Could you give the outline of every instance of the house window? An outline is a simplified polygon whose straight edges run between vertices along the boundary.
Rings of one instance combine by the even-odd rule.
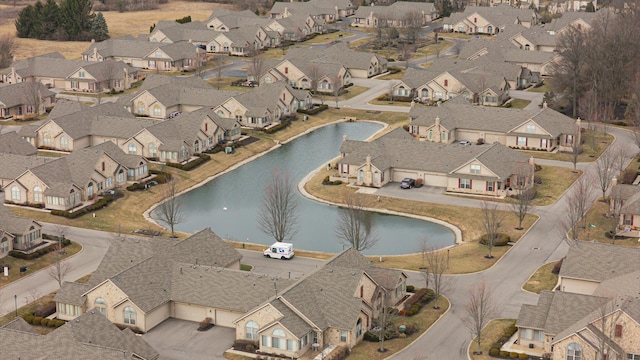
[[[495,182],[487,182],[486,190],[491,192],[495,191]]]
[[[582,360],[582,349],[580,345],[576,343],[571,343],[567,348],[567,353],[566,360]]]
[[[442,141],[446,141],[447,139],[447,134],[446,132],[442,132],[441,135],[441,139]]]
[[[294,340],[287,339],[287,350],[290,351],[297,351],[297,342]]]
[[[272,79],[268,76],[267,75],[264,79],[264,82],[267,83],[267,84],[272,82]]]
[[[375,171],[373,175],[374,175],[373,178],[374,183],[379,184],[380,182],[380,173],[377,171]]]
[[[448,85],[448,79],[445,79],[444,82],[444,86],[447,87]]]
[[[543,342],[544,340],[544,336],[543,331],[539,330],[534,330],[534,340],[539,342]]]
[[[194,152],[197,153],[199,152],[200,148],[200,144],[199,140],[196,140],[194,143]]]
[[[20,191],[18,187],[17,186],[13,186],[11,190],[11,199],[14,201],[20,201]]]
[[[1,242],[0,243],[0,253],[7,253],[9,249],[9,241],[7,237],[3,237]]]
[[[347,342],[347,334],[348,332],[344,330],[341,330],[340,333],[340,342]]]
[[[520,147],[527,146],[527,139],[526,137],[522,137],[518,136],[517,139],[517,146],[522,146]]]
[[[633,225],[633,215],[629,215],[625,214],[623,217],[624,225]]]
[[[276,328],[272,333],[272,342],[271,347],[280,349],[285,350],[286,348],[286,338],[285,340],[286,335],[284,331],[280,329]]]
[[[573,144],[573,135],[566,135],[566,144],[571,144],[569,145]]]
[[[123,183],[125,180],[124,174],[124,170],[122,169],[120,169],[119,173],[118,171],[117,179],[118,183]]]
[[[361,168],[358,173],[358,180],[359,182],[363,182],[364,178],[364,172]]]
[[[481,166],[476,164],[472,164],[471,166],[470,164],[470,170],[471,174],[480,174],[481,172]]]
[[[153,112],[154,116],[161,116],[161,109],[159,105],[155,105],[153,108]]]
[[[107,304],[104,298],[100,297],[97,297],[95,301],[94,306],[97,310],[100,313],[105,316],[107,316]]]
[[[66,149],[68,148],[68,138],[66,136],[62,136],[60,139],[61,148]]]
[[[142,102],[138,102],[136,108],[136,112],[139,114],[145,114],[146,110],[145,104]]]
[[[493,31],[493,30],[492,26],[489,25],[487,28],[487,31],[490,35]]]
[[[622,325],[618,324],[616,325],[615,326],[615,337],[622,337],[622,332],[623,328]]]
[[[155,143],[154,142],[150,142],[148,146],[149,150],[149,157],[156,157],[157,155],[157,148]]]
[[[136,323],[136,314],[135,310],[131,307],[130,306],[126,306],[123,311],[124,311],[124,323],[126,324],[135,325]]]
[[[79,82],[77,81],[71,81],[71,88],[74,89],[78,89],[79,87]]]
[[[113,184],[113,179],[112,177],[108,177],[106,180],[106,186],[107,188],[111,188]]]
[[[471,179],[459,179],[459,188],[462,189],[471,189]]]
[[[89,182],[87,186],[87,196],[91,197],[92,196],[94,195],[94,186],[92,182]]]
[[[640,354],[632,354],[628,353],[626,359],[629,360],[640,360]]]
[[[432,140],[433,138],[433,130],[429,130],[428,137],[429,140]]]
[[[442,100],[443,96],[443,93],[441,92],[435,92],[434,95],[434,99],[438,100]]]
[[[266,335],[262,335],[262,346],[267,347],[271,347],[271,337]]]
[[[155,51],[155,55],[153,55],[157,58],[162,57],[162,52],[160,51]]]
[[[524,47],[525,50],[529,51],[530,49],[530,45],[528,44],[527,43]]]
[[[245,337],[246,339],[257,340],[258,338],[258,331],[259,327],[257,323],[254,321],[248,321],[245,326]]]
[[[128,146],[128,150],[129,154],[134,154],[134,156],[137,152],[137,148],[135,143],[130,143]]]
[[[34,192],[34,196],[33,194],[34,200],[34,202],[38,203],[42,203],[43,202],[43,198],[42,189],[40,186],[35,186],[33,190]]]
[[[47,131],[46,130],[43,134],[43,142],[45,146],[50,146],[51,144],[51,134]]]
[[[537,130],[536,129],[535,125],[531,124],[528,124],[526,127],[526,132],[529,133],[533,133]]]
[[[362,319],[358,319],[356,326],[356,337],[360,337],[362,334]]]

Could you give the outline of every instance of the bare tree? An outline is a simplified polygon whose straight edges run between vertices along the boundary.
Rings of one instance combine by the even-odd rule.
[[[481,348],[482,334],[483,329],[494,315],[495,315],[496,309],[492,296],[492,291],[487,285],[484,280],[472,286],[468,292],[467,302],[465,306],[466,317],[462,321],[472,334],[476,337],[477,349],[473,354],[482,354]]]
[[[222,69],[224,65],[224,62],[221,55],[214,55],[213,57],[212,64],[213,64],[216,76],[217,89],[220,90],[220,84],[222,80]],[[259,82],[259,79],[255,80]]]
[[[343,82],[343,78],[339,73],[332,76],[331,80],[333,84],[331,89],[335,100],[335,106],[337,110],[339,107],[339,96],[340,96],[343,89],[342,82]]]
[[[556,92],[565,92],[567,89],[573,104],[572,109],[574,119],[578,113],[578,100],[581,96],[586,82],[587,73],[584,70],[588,48],[586,34],[584,30],[570,24],[558,37],[556,46],[561,54],[558,61],[554,62],[551,69],[553,75],[552,86]]]
[[[178,198],[177,181],[178,180],[172,179],[167,185],[163,194],[165,199],[158,207],[157,215],[159,220],[163,222],[169,226],[171,231],[171,237],[175,237],[175,226],[185,221],[185,215],[182,206],[182,199]]]
[[[4,34],[6,35],[0,36],[0,68],[8,68],[13,62],[13,58],[16,47],[14,37],[8,34]]]
[[[32,113],[34,117],[38,117],[41,111],[45,111],[42,108],[42,103],[43,101],[42,94],[46,89],[42,83],[34,79],[33,80],[29,80],[22,83],[22,87],[23,97],[25,105],[30,106],[31,110],[30,112],[28,108],[25,112],[25,117]]]
[[[482,223],[482,227],[484,228],[487,239],[488,255],[484,256],[489,259],[493,258],[492,251],[494,243],[498,236],[498,232],[501,226],[501,223],[504,217],[503,213],[498,210],[498,204],[494,202],[482,201],[481,206],[481,211],[482,215],[481,219]]]
[[[448,267],[448,257],[446,251],[442,249],[438,250],[432,249],[426,253],[426,257],[428,269],[427,275],[430,279],[431,287],[435,294],[433,309],[440,309],[438,301],[440,296],[448,291],[450,286],[450,278],[446,277],[445,273]]]
[[[56,230],[58,237],[58,248],[61,250],[63,248],[62,244],[65,239],[66,234],[67,235],[69,228],[67,225],[59,224],[57,224],[53,226]],[[28,245],[31,246],[31,244]]]
[[[527,180],[530,176],[530,172],[528,163],[520,165],[516,171],[517,171],[516,175],[518,179],[512,186],[517,193],[516,198],[511,201],[510,206],[511,209],[518,219],[518,225],[517,230],[523,230],[522,223],[529,211],[531,201],[536,194],[534,190],[528,188],[530,184]]]
[[[53,262],[51,266],[48,271],[48,274],[57,282],[60,288],[66,275],[71,271],[72,267],[68,261],[64,261],[64,250],[56,244],[53,254]]]
[[[380,292],[381,297],[380,312],[378,317],[374,319],[374,323],[379,329],[378,333],[380,346],[378,350],[381,353],[387,351],[384,347],[384,342],[386,338],[390,338],[396,331],[394,324],[396,318],[396,314],[395,309],[391,303],[389,295],[385,291]]]
[[[256,82],[260,85],[259,79],[262,74],[264,70],[264,60],[263,51],[255,49],[251,51],[251,71],[255,76]]]
[[[310,82],[310,90],[314,92],[318,92],[318,82],[320,79],[321,75],[321,71],[320,67],[316,64],[310,64],[307,68],[307,74],[309,78]]]
[[[416,10],[408,11],[403,20],[403,26],[400,31],[403,36],[408,43],[414,44],[419,34],[421,27],[423,23],[423,18],[421,12]]]
[[[634,154],[632,153],[630,148],[621,143],[617,147],[614,152],[614,170],[613,175],[621,179],[622,174],[624,171],[628,162],[633,158]]]
[[[596,171],[597,183],[599,187],[602,192],[603,201],[606,201],[606,193],[610,186],[612,177],[613,177],[615,169],[615,157],[611,149],[604,152],[596,162]]]
[[[344,207],[340,207],[335,233],[341,243],[354,248],[355,250],[360,251],[372,248],[378,242],[379,238],[372,229],[374,214],[366,209],[370,203],[364,195],[350,192],[344,197]]]
[[[615,243],[616,236],[618,232],[618,226],[620,222],[621,210],[623,203],[624,199],[620,191],[614,187],[611,192],[609,202],[609,207],[610,227],[611,227],[610,232],[612,244]]]
[[[273,237],[277,242],[281,242],[292,239],[297,232],[298,219],[298,215],[296,211],[298,203],[295,194],[295,186],[291,177],[288,173],[283,173],[276,169],[272,174],[271,181],[266,184],[263,193],[261,209],[258,215],[258,225],[263,232]]]
[[[582,175],[574,184],[566,196],[566,209],[564,213],[563,219],[560,220],[559,227],[562,237],[570,245],[575,245],[579,236],[580,220],[584,225],[586,221],[585,215],[589,208],[589,194],[592,182],[588,175]]]
[[[597,311],[598,318],[590,324],[598,331],[592,331],[595,337],[596,353],[596,359],[615,359],[618,353],[616,351],[616,336],[622,334],[616,332],[623,330],[620,320],[623,314],[623,312],[630,303],[629,299],[623,296],[605,296],[600,299],[600,305]]]
[[[405,63],[405,68],[409,68],[409,61],[411,57],[413,48],[407,43],[402,43],[398,45],[398,46],[400,53],[401,56]]]

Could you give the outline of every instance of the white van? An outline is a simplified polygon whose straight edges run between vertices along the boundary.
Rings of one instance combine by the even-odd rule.
[[[264,256],[272,258],[279,258],[283,260],[292,258],[294,255],[293,244],[289,243],[280,242],[276,242],[263,252]]]

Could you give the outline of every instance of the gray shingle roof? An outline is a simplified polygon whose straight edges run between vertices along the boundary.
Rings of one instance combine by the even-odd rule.
[[[361,69],[368,70],[370,64],[373,57],[376,57],[379,64],[386,64],[388,60],[371,52],[367,52],[355,51],[350,48],[344,42],[340,42],[325,48],[290,48],[285,57],[287,59],[298,59],[315,63],[328,63],[339,64],[349,69]]]
[[[0,170],[0,179],[14,179],[29,169],[43,164],[49,161],[55,160],[54,158],[48,157],[29,156],[0,153]]]
[[[110,141],[107,141],[92,147],[79,150],[80,151],[94,152],[98,154],[104,153],[113,159],[121,165],[127,168],[134,168],[139,167],[141,163],[145,164],[148,161],[143,157],[138,155],[128,154],[126,153],[114,143]]]
[[[38,77],[61,78],[65,78],[81,66],[90,65],[91,62],[80,60],[73,60],[65,59],[60,53],[53,53],[15,61],[12,66],[19,75],[24,78],[33,76]],[[0,71],[3,74],[11,74],[11,68],[7,68]]]
[[[56,294],[52,300],[59,303],[74,305],[79,306],[84,306],[86,297],[82,295],[92,287],[88,284],[84,284],[66,281],[62,283],[61,288]]]
[[[0,86],[0,108],[10,108],[22,105],[35,105],[34,94],[36,94],[41,98],[48,98],[56,94],[48,89],[40,82],[35,82],[27,81],[25,82],[21,82],[5,86]]]
[[[159,49],[168,55],[173,61],[194,57],[198,49],[192,44],[182,41],[174,43],[158,43],[141,40],[136,40],[128,37],[122,38],[108,39],[101,42],[92,43],[87,50],[82,53],[84,55],[93,55],[94,49],[104,58],[122,57],[129,58],[146,58],[153,59],[153,54],[155,50]]]
[[[37,149],[32,145],[21,137],[17,132],[8,132],[0,135],[0,154],[6,154],[21,155],[25,156],[34,155],[37,153]]]
[[[559,276],[564,277],[590,280],[600,282],[615,277],[640,270],[640,248],[588,242],[579,242],[577,246],[571,246],[564,261]]]
[[[15,330],[19,331],[32,333],[37,334],[37,333],[23,318],[19,317],[0,327],[0,328]]]
[[[367,18],[372,11],[377,18],[383,14],[390,20],[402,20],[412,11],[418,11],[423,12],[426,14],[430,14],[436,12],[436,9],[433,3],[422,3],[412,2],[398,1],[388,6],[360,6],[356,11],[354,17],[357,18]]]

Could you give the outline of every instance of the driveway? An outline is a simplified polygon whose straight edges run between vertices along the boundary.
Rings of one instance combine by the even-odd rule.
[[[235,329],[216,326],[206,331],[201,332],[197,331],[198,323],[170,318],[161,323],[143,336],[143,339],[147,341],[150,345],[160,353],[160,360],[186,360],[209,359],[225,359],[222,354],[232,346],[235,336]]]

